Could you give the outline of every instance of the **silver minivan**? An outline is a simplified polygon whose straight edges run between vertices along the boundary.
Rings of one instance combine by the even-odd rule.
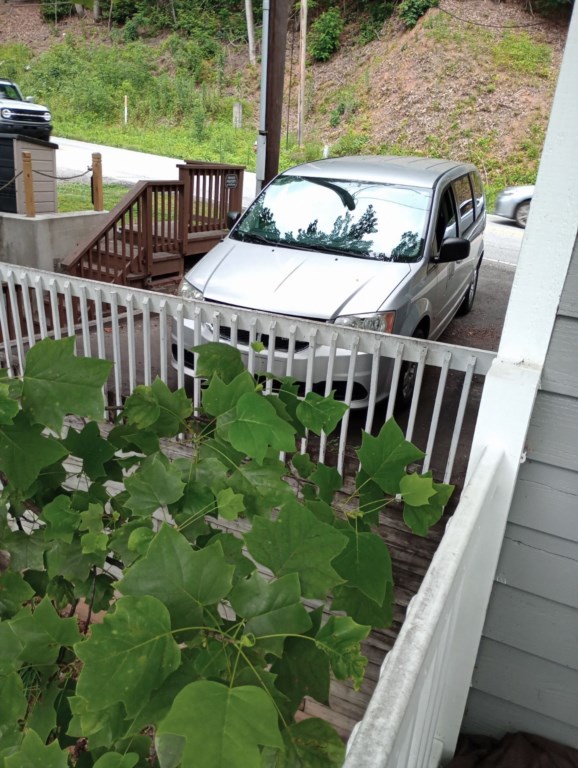
[[[388,156],[353,156],[320,160],[293,167],[272,180],[242,215],[232,215],[230,233],[187,273],[179,289],[184,299],[194,299],[414,337],[436,339],[456,314],[472,310],[484,250],[485,198],[480,175],[473,165],[440,159]],[[367,406],[371,358],[356,363],[354,407]],[[350,353],[341,349],[333,369],[333,385],[338,394],[347,381]],[[291,374],[298,380],[304,380],[308,354],[306,349],[296,352]],[[412,395],[412,367],[407,365],[398,396],[405,401]],[[314,386],[324,384],[323,348],[317,349]],[[193,346],[192,322],[186,321],[185,348]],[[214,340],[212,326],[200,333],[206,341]],[[379,397],[388,396],[386,371]],[[221,338],[226,342],[229,329],[220,327]],[[283,350],[276,351],[281,372]]]

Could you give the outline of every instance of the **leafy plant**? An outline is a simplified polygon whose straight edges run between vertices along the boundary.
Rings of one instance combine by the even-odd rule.
[[[412,28],[416,25],[418,21],[429,9],[438,5],[438,0],[402,0],[399,4],[398,11],[400,17],[407,28]]]
[[[310,54],[315,61],[327,61],[331,56],[339,47],[341,34],[344,27],[344,23],[340,12],[337,7],[332,7],[323,13],[313,22],[309,34],[308,48]]]
[[[67,0],[40,0],[40,10],[42,18],[46,22],[55,24],[61,19],[71,15],[73,12],[73,4]]]
[[[337,471],[295,451],[296,440],[306,431],[331,433],[347,408],[341,403],[311,393],[299,400],[293,380],[283,379],[276,395],[265,396],[233,348],[212,343],[198,348],[198,372],[205,380],[202,421],[191,421],[192,405],[183,391],[172,392],[160,381],[135,388],[115,426],[108,433],[97,426],[103,411],[102,387],[112,367],[106,360],[76,358],[74,338],[40,341],[29,351],[22,379],[0,378],[0,470],[3,487],[0,514],[0,759],[7,768],[34,763],[122,768],[151,767],[256,768],[263,765],[339,766],[344,755],[341,740],[329,725],[316,719],[296,724],[293,717],[304,694],[327,702],[331,675],[361,684],[366,662],[360,649],[372,626],[385,626],[391,621],[392,580],[389,550],[375,530],[380,509],[400,495],[407,524],[421,535],[440,517],[453,488],[433,482],[431,475],[407,474],[406,466],[423,456],[390,420],[376,437],[364,434],[358,454],[361,465],[354,495],[346,504],[336,500],[342,481]],[[161,440],[186,431],[190,436],[193,457],[170,459],[161,448]],[[280,462],[280,451],[292,456],[288,463]],[[65,426],[66,414],[79,417]]]

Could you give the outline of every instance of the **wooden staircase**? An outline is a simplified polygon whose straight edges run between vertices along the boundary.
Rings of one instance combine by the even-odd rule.
[[[195,161],[187,161],[179,166],[179,181],[140,181],[105,218],[100,229],[61,263],[61,269],[66,273],[90,279],[130,286],[168,290],[177,285],[184,273],[186,258],[196,259],[207,252],[227,234],[226,220],[229,211],[241,211],[244,167]]]

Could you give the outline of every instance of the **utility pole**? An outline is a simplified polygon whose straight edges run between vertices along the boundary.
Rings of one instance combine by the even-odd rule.
[[[288,0],[263,0],[263,36],[261,56],[261,90],[259,128],[257,143],[256,174],[256,195],[260,192],[262,187],[277,175],[279,167],[284,81],[286,42],[288,27]]]
[[[307,28],[307,0],[301,0],[300,11],[300,39],[299,62],[299,80],[298,103],[298,120],[297,139],[299,146],[303,145],[305,102],[306,68],[306,50]]]
[[[288,29],[288,0],[270,0],[268,57],[267,66],[266,107],[265,119],[267,151],[265,160],[264,185],[276,176],[279,170],[279,163],[285,67],[286,44]]]

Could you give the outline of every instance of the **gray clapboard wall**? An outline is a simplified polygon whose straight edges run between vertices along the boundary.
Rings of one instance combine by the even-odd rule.
[[[578,248],[575,244],[546,359],[542,381],[529,426],[526,462],[521,466],[474,673],[462,731],[499,737],[509,731],[529,731],[578,748]]]

